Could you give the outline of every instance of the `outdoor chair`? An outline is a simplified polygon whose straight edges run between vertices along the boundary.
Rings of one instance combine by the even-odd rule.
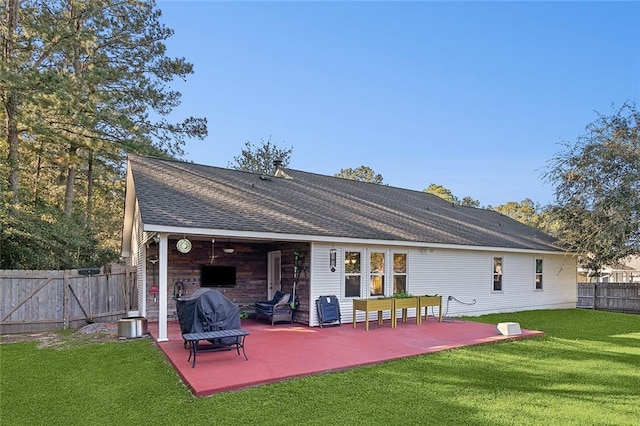
[[[340,306],[338,298],[334,294],[329,296],[320,296],[316,301],[316,305],[318,313],[319,323],[321,329],[325,324],[329,324],[333,323],[334,326],[337,321],[337,325],[341,325],[341,317]]]
[[[256,319],[262,318],[271,321],[272,326],[277,322],[284,321],[293,322],[293,313],[295,308],[292,309],[291,304],[292,294],[279,291],[277,291],[273,298],[268,301],[256,301],[255,303]]]

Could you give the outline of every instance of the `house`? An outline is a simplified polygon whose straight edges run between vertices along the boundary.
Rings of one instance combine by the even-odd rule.
[[[438,294],[443,296],[443,309],[448,317],[536,309],[571,308],[576,306],[576,259],[561,248],[552,237],[493,211],[454,205],[436,196],[422,192],[277,167],[274,176],[268,176],[178,161],[131,155],[128,159],[122,253],[129,264],[137,267],[138,284],[138,309],[151,320],[158,319],[160,340],[167,340],[167,320],[175,317],[175,298],[200,287],[213,286],[245,310],[256,301],[268,299],[278,290],[295,293],[299,304],[293,320],[313,327],[319,324],[314,302],[322,295],[337,295],[344,322],[351,322],[353,299],[389,296],[401,290],[414,295]],[[364,319],[364,312],[358,312],[357,321]]]
[[[640,256],[630,256],[611,265],[605,265],[598,276],[593,276],[593,271],[583,267],[578,266],[578,278],[579,282],[584,283],[640,283]]]

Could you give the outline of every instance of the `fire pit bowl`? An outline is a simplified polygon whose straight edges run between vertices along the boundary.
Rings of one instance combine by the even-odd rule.
[[[118,320],[118,335],[120,339],[138,338],[144,336],[148,334],[148,326],[147,319],[143,317],[130,317]]]

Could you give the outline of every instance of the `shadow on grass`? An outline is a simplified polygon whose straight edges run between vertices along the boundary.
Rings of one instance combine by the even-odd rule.
[[[542,330],[546,335],[540,338],[483,345],[408,358],[373,366],[297,379],[206,398],[192,398],[152,341],[92,344],[60,350],[35,350],[35,343],[0,346],[2,361],[2,419],[9,424],[166,424],[175,422],[199,424],[346,424],[471,424],[475,425],[544,424],[633,424],[640,415],[640,372],[637,365],[640,354],[640,316],[570,310],[566,311],[538,311],[468,319],[493,323],[508,321],[520,322],[523,328]]]

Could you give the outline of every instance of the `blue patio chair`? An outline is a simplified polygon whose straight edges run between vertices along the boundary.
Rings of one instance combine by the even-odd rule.
[[[269,320],[273,326],[277,322],[284,321],[293,322],[293,315],[295,308],[292,309],[291,304],[292,294],[279,291],[277,291],[273,298],[268,301],[255,301],[256,320],[261,318]]]

